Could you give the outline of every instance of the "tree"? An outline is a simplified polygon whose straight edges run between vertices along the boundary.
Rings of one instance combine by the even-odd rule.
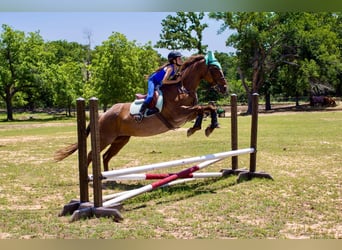
[[[202,44],[203,35],[202,34],[204,29],[209,26],[205,23],[201,23],[201,22],[205,15],[203,12],[196,13],[194,12],[177,12],[175,16],[168,15],[162,22],[163,29],[160,35],[160,40],[156,43],[155,48],[166,48],[170,50],[177,50],[182,49],[192,51],[190,50],[197,49],[198,53],[202,54],[206,52],[207,46]]]
[[[51,51],[53,51],[55,57],[46,68],[45,77],[47,82],[52,83],[53,93],[53,104],[58,107],[66,108],[67,115],[71,116],[71,108],[75,105],[75,101],[79,96],[83,96],[85,91],[85,85],[88,79],[88,57],[89,55],[88,46],[82,45],[75,42],[68,42],[64,40],[59,40],[46,43]]]
[[[338,81],[338,72],[341,72],[341,60],[340,51],[336,42],[338,38],[332,28],[337,21],[333,17],[335,16],[328,13],[296,13],[288,12],[284,13],[268,12],[237,12],[229,13],[222,12],[218,13],[210,13],[210,17],[223,21],[222,31],[227,28],[233,29],[237,32],[227,39],[227,45],[231,45],[237,49],[238,67],[237,69],[240,75],[241,81],[249,97],[249,104],[248,113],[251,113],[251,108],[250,95],[254,92],[264,91],[266,96],[266,107],[270,109],[270,99],[271,89],[280,89],[272,87],[282,81],[290,92],[286,93],[297,96],[307,91],[309,85],[313,79],[322,83],[329,80]]]
[[[301,15],[303,28],[300,37],[302,45],[300,54],[301,58],[301,72],[302,72],[308,76],[302,81],[306,81],[312,89],[321,89],[321,94],[328,94],[323,89],[333,89],[333,86],[338,86],[341,82],[341,78],[338,77],[342,70],[341,50],[340,49],[339,34],[335,31],[336,19],[334,14],[322,12],[324,13],[305,13]]]
[[[282,28],[283,38],[281,56],[285,59],[278,69],[278,79],[281,83],[283,92],[287,95],[296,96],[296,104],[299,105],[298,96],[306,94],[327,94],[327,91],[333,91],[334,87],[340,84],[339,72],[341,72],[341,53],[338,45],[339,41],[338,33],[335,29],[337,19],[335,14],[322,12],[318,13],[294,12],[295,13],[278,13],[283,23]],[[286,58],[285,55],[292,55],[292,58]]]
[[[26,93],[33,93],[32,89],[36,88],[41,83],[39,80],[39,75],[44,67],[44,63],[42,59],[45,52],[43,48],[44,42],[38,32],[30,33],[27,37],[24,32],[14,30],[6,24],[2,25],[3,30],[0,37],[0,96],[5,101],[7,112],[7,120],[13,120],[13,98],[17,93],[21,93],[18,97],[24,98]]]
[[[91,67],[92,80],[98,96],[105,110],[109,104],[130,101],[132,101],[135,93],[145,91],[146,74],[150,74],[157,68],[159,59],[156,51],[152,50],[150,43],[144,47],[139,47],[135,41],[128,41],[126,37],[122,34],[115,32],[99,46],[96,46]]]
[[[277,49],[281,41],[281,36],[278,16],[274,13],[268,12],[242,12],[224,13],[220,13],[210,13],[210,17],[219,20],[223,20],[224,24],[222,27],[222,31],[226,28],[235,29],[236,33],[230,36],[227,40],[227,45],[231,45],[237,49],[236,53],[239,61],[237,70],[240,75],[241,81],[245,89],[248,96],[248,109],[247,113],[251,113],[251,94],[258,91],[263,85],[268,74],[274,70],[277,64],[272,59],[272,55]],[[249,81],[251,85],[248,84]]]

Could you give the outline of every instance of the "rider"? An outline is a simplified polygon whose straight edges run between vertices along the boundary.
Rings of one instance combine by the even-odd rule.
[[[135,115],[136,122],[141,122],[143,118],[145,112],[148,106],[152,100],[155,90],[160,87],[164,84],[174,84],[180,81],[178,73],[182,64],[183,64],[182,58],[182,54],[177,51],[173,51],[168,54],[168,63],[167,63],[160,67],[153,73],[149,76],[148,81],[148,91],[147,96],[144,101],[140,109],[139,113]]]

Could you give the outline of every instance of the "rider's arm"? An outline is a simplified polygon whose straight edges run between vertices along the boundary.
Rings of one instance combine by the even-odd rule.
[[[163,84],[174,84],[180,82],[180,76],[179,76],[174,80],[169,80],[169,79],[171,75],[173,70],[172,67],[168,66],[170,67],[167,67],[166,72],[162,81]]]

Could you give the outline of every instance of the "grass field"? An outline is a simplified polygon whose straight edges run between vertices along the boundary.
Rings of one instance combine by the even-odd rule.
[[[255,179],[237,184],[235,175],[227,178],[199,180],[147,193],[124,202],[123,220],[120,224],[106,218],[83,220],[69,224],[70,217],[57,217],[58,213],[66,203],[79,196],[78,184],[77,153],[59,163],[53,162],[53,155],[56,150],[76,141],[76,123],[74,119],[52,121],[47,119],[27,121],[7,122],[0,122],[0,239],[83,239],[87,238],[124,239],[275,239],[342,239],[342,163],[341,159],[342,141],[342,112],[302,112],[263,114],[259,115],[258,151],[257,156],[257,171],[264,171],[272,175],[275,180]],[[153,137],[141,138],[132,138],[125,148],[111,161],[110,167],[114,169],[172,160],[230,150],[230,118],[219,118],[221,128],[216,130],[208,139],[202,130],[187,139],[185,129],[193,124],[188,124],[183,128]],[[239,116],[239,148],[249,148],[250,132],[250,116]],[[105,194],[136,188],[150,182],[144,181],[124,182],[109,186],[104,190]],[[207,168],[203,171],[213,171],[231,167],[230,158]],[[249,166],[249,155],[239,156],[239,167],[244,168]],[[182,168],[178,167],[169,171],[174,172]]]

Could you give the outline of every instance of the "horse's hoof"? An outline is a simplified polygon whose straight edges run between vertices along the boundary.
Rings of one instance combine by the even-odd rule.
[[[195,133],[196,131],[201,129],[201,127],[191,127],[193,128],[189,128],[187,131],[187,137],[188,137]]]
[[[210,126],[205,129],[205,134],[208,138],[209,136],[212,132],[214,129],[215,128],[213,128]]]
[[[189,137],[194,133],[193,129],[189,128],[187,131],[187,137]]]

